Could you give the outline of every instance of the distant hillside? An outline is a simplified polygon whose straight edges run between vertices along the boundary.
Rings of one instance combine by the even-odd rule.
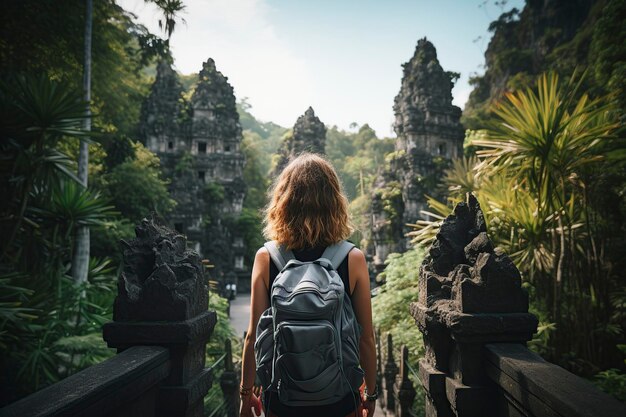
[[[485,74],[469,79],[474,88],[465,107],[463,121],[465,128],[476,129],[483,127],[488,114],[490,104],[505,92],[530,85],[538,74],[550,70],[556,71],[563,76],[571,76],[577,68],[580,72],[588,70],[584,89],[597,96],[613,92],[620,99],[622,109],[626,108],[626,6],[626,0],[527,0],[523,10],[512,9],[490,25],[489,30],[493,35],[485,54]]]
[[[246,98],[242,98],[237,104],[237,108],[246,146],[252,146],[257,152],[257,157],[260,170],[265,175],[270,171],[271,167],[272,155],[276,153],[280,144],[282,138],[289,129],[283,127],[271,122],[262,122],[256,119],[250,112],[251,107],[247,102]]]

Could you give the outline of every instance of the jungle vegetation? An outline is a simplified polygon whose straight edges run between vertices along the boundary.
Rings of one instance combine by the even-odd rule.
[[[417,297],[417,267],[439,224],[466,192],[474,192],[485,211],[492,241],[511,256],[522,273],[533,311],[542,321],[531,347],[548,359],[592,381],[622,400],[626,400],[625,352],[626,309],[625,262],[626,171],[623,130],[626,68],[624,60],[626,0],[587,1],[573,24],[560,20],[558,10],[540,11],[529,1],[522,11],[511,10],[492,23],[484,74],[473,77],[474,90],[462,116],[467,133],[464,159],[451,162],[442,187],[431,192],[431,222],[416,221],[412,250],[390,256],[374,306],[375,323],[382,333],[391,331],[399,344],[408,344],[413,361],[422,353],[421,335],[408,317],[408,303]],[[94,2],[93,26],[92,133],[82,130],[85,114],[81,91],[84,5],[70,0],[8,1],[0,15],[0,187],[3,197],[0,203],[0,378],[1,406],[114,354],[101,341],[101,325],[110,319],[120,258],[119,239],[132,237],[134,224],[152,210],[164,216],[177,205],[169,196],[158,158],[137,141],[140,109],[153,79],[156,58],[170,59],[167,36],[175,36],[176,10],[163,9],[164,35],[152,34],[112,0]],[[328,127],[326,153],[337,168],[348,196],[356,231],[352,240],[366,248],[369,241],[369,214],[373,183],[393,152],[393,138],[381,138],[366,124],[345,130]],[[246,163],[244,175],[248,188],[240,226],[246,231],[246,264],[250,265],[255,249],[262,244],[261,221],[273,155],[290,129],[256,119],[246,99],[238,103]],[[70,274],[76,228],[91,227],[91,255],[88,281],[77,286]],[[219,355],[221,341],[234,336],[226,321],[227,302],[211,293],[210,301],[222,319],[209,347],[207,364]],[[89,140],[89,184],[86,190],[77,183],[76,174],[79,140]],[[194,76],[183,76],[185,89],[193,88]]]
[[[165,216],[176,204],[169,196],[158,158],[137,141],[137,125],[141,104],[148,92],[155,58],[170,59],[167,40],[134,23],[133,18],[113,1],[94,1],[92,41],[92,116],[86,116],[82,90],[85,2],[63,1],[11,1],[4,4],[0,20],[0,109],[0,186],[3,196],[0,203],[0,305],[0,393],[0,404],[8,403],[114,354],[102,341],[101,325],[110,320],[120,259],[119,239],[132,237],[135,223],[153,210]],[[91,251],[87,281],[77,284],[71,276],[71,263],[77,242],[76,231],[85,225],[91,229]],[[83,187],[76,175],[80,140],[89,142],[89,188]],[[162,26],[170,36],[182,4],[155,1],[162,10]],[[92,120],[92,133],[83,129],[86,117]],[[143,193],[128,193],[129,188]],[[225,335],[224,328],[216,334]]]

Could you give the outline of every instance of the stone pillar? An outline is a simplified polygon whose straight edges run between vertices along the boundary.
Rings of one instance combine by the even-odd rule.
[[[398,369],[393,356],[393,341],[391,333],[387,333],[387,360],[384,366],[384,385],[383,389],[384,405],[386,409],[393,413],[395,409],[394,384],[396,376],[398,373]]]
[[[383,381],[382,377],[383,373],[382,356],[381,343],[380,337],[381,338],[380,330],[376,329],[376,347],[377,359],[376,364],[377,362],[376,379],[376,389],[378,393],[382,393]],[[383,395],[380,395],[378,400],[383,407],[385,406],[384,397]]]
[[[426,417],[457,416],[462,417],[491,416],[494,396],[483,369],[483,348],[486,343],[524,343],[532,338],[537,326],[537,318],[528,312],[528,299],[521,287],[521,278],[518,270],[507,256],[496,251],[488,237],[483,214],[475,197],[468,193],[467,201],[456,206],[452,215],[446,218],[420,269],[419,288],[419,300],[411,304],[411,312],[424,336],[426,353],[419,365],[419,374],[426,391]]]
[[[103,336],[109,347],[117,348],[118,352],[137,345],[154,345],[169,348],[170,374],[159,389],[156,411],[158,416],[202,417],[203,413],[203,399],[212,384],[210,369],[205,368],[205,355],[206,345],[216,323],[216,313],[208,311],[208,288],[199,254],[186,249],[186,238],[164,226],[157,217],[143,220],[136,228],[136,237],[129,242],[122,241],[124,261],[123,270],[118,280],[118,295],[115,299],[113,321],[104,325]]]
[[[400,371],[394,387],[394,391],[396,402],[395,417],[412,417],[411,410],[416,394],[413,384],[409,378],[408,359],[408,348],[405,346],[402,347],[402,354],[400,366]]]
[[[236,372],[233,363],[231,342],[228,338],[225,343],[225,369],[220,378],[220,384],[226,404],[226,413],[227,417],[235,417],[239,416],[239,391],[238,389],[240,384],[239,377],[239,372]]]

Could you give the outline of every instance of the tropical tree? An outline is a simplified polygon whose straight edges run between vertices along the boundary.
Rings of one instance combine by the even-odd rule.
[[[485,139],[475,141],[474,145],[482,147],[477,153],[486,169],[496,174],[503,170],[516,170],[519,181],[536,199],[536,216],[547,221],[540,225],[540,233],[544,229],[557,238],[558,243],[551,246],[555,249],[552,300],[553,318],[560,319],[561,293],[565,268],[572,265],[577,254],[573,247],[567,245],[566,240],[573,240],[582,223],[585,209],[589,202],[585,200],[585,174],[605,160],[608,154],[617,144],[613,135],[619,125],[615,117],[613,103],[602,104],[599,99],[592,100],[585,94],[576,99],[582,78],[576,83],[571,79],[567,86],[559,88],[559,77],[553,73],[542,75],[539,79],[536,93],[530,89],[507,95],[507,101],[494,109],[499,121],[491,126]]]
[[[185,7],[182,0],[145,0],[146,3],[154,3],[161,11],[163,15],[162,19],[158,20],[159,27],[167,34],[167,39],[169,40],[175,28],[178,18],[184,23],[184,19],[180,18],[180,14],[184,11]]]
[[[100,225],[114,214],[110,205],[95,192],[82,187],[75,173],[75,162],[59,149],[64,141],[78,141],[87,135],[81,128],[85,116],[85,104],[78,92],[64,84],[42,77],[18,77],[4,83],[0,89],[0,110],[8,116],[0,121],[1,152],[0,169],[2,191],[5,196],[0,207],[0,225],[2,236],[0,266],[0,346],[2,353],[2,366],[9,383],[8,392],[15,397],[31,391],[74,371],[91,356],[71,357],[64,366],[62,346],[55,344],[61,339],[97,331],[112,303],[112,296],[102,308],[93,301],[102,291],[88,291],[89,287],[107,291],[113,295],[113,279],[107,260],[92,261],[91,270],[96,274],[78,286],[68,275],[75,244],[74,238],[78,227]]]
[[[48,2],[26,1],[8,3],[0,19],[3,41],[0,47],[0,107],[3,117],[0,123],[0,190],[4,197],[0,202],[0,232],[4,238],[0,246],[0,363],[2,369],[0,405],[33,391],[111,354],[101,340],[101,324],[109,320],[113,301],[116,264],[108,258],[99,259],[85,255],[86,279],[77,285],[69,270],[78,264],[74,256],[78,249],[91,246],[77,243],[78,229],[98,230],[96,242],[107,231],[108,243],[133,233],[129,219],[119,218],[106,197],[119,194],[126,184],[119,179],[129,172],[143,185],[156,192],[140,202],[143,206],[165,211],[173,204],[160,177],[158,160],[146,150],[132,145],[141,103],[148,87],[149,77],[143,70],[157,54],[168,54],[167,43],[132,21],[131,16],[113,1],[93,3],[93,63],[84,51],[88,40],[89,0],[80,4],[67,0]],[[90,176],[91,188],[84,187],[76,174],[79,160]],[[89,64],[93,64],[93,91],[80,86],[81,68],[86,82]],[[97,136],[86,131],[93,118],[84,112],[88,104],[98,117],[92,123]],[[102,257],[117,252],[113,246],[96,243]],[[79,143],[82,138],[90,145],[89,162]],[[168,6],[182,9],[182,3],[165,2]],[[170,14],[166,24],[171,29],[174,15]],[[87,141],[96,136],[99,143]]]
[[[85,113],[87,117],[84,120],[84,131],[91,131],[91,87],[92,48],[93,8],[92,0],[85,0],[86,10],[85,16],[84,47],[83,82],[84,99],[86,104]],[[88,271],[90,248],[90,238],[89,227],[82,226],[77,229],[75,251],[72,263],[72,276],[77,283],[86,281]],[[159,20],[159,27],[164,30],[167,35],[167,46],[169,46],[169,40],[174,30],[178,16],[185,8],[181,0],[145,0],[153,3],[163,12],[163,18]],[[88,188],[89,145],[87,141],[81,141],[78,162],[78,177],[83,187]]]
[[[4,82],[0,91],[0,107],[5,115],[0,122],[0,134],[3,138],[2,145],[2,156],[0,168],[4,198],[1,207],[1,224],[3,235],[1,261],[9,261],[14,258],[15,241],[23,227],[33,227],[32,221],[27,218],[27,209],[32,198],[45,190],[49,189],[51,184],[58,183],[63,176],[77,181],[71,158],[56,149],[56,145],[65,137],[83,138],[86,134],[81,129],[81,124],[85,118],[84,109],[84,102],[62,83],[51,82],[44,77],[18,77]]]
[[[93,5],[92,0],[86,0],[85,28],[84,39],[83,91],[86,106],[83,130],[87,132],[91,132],[91,109],[90,105],[91,97],[91,67],[92,61],[91,57],[92,43],[92,25]],[[89,264],[90,242],[90,235],[88,226],[80,226],[76,232],[76,241],[75,250],[72,263],[72,276],[77,283],[83,283],[87,278],[88,268]],[[78,162],[78,178],[83,187],[87,189],[88,183],[88,173],[89,145],[87,141],[81,140],[80,144]]]

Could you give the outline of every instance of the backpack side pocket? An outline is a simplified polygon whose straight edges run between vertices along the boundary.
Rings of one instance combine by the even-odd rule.
[[[345,300],[342,317],[342,353],[344,365],[346,372],[352,367],[358,367],[360,363],[359,346],[362,329],[356,318],[349,300]]]
[[[273,324],[271,308],[269,308],[261,315],[257,327],[256,340],[254,344],[255,359],[256,365],[256,374],[264,390],[266,390],[271,383],[272,373],[272,366],[274,345],[273,330]]]

